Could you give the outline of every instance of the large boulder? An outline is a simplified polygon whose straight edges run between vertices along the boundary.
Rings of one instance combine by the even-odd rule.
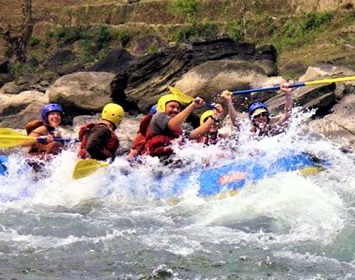
[[[78,72],[72,74],[66,75],[58,79],[52,86],[47,89],[46,93],[51,101],[62,105],[67,117],[70,119],[77,115],[91,113],[100,111],[108,103],[112,102],[110,84],[114,76],[114,74],[103,72]]]
[[[48,101],[48,96],[41,92],[35,91],[24,91],[19,94],[15,95],[0,94],[0,127],[23,128],[26,123],[33,120],[41,118],[40,113],[41,109]]]
[[[216,61],[209,61],[192,68],[175,83],[175,87],[179,89],[189,96],[196,97],[198,96],[209,102],[221,101],[218,97],[221,92],[227,89],[231,91],[241,89],[247,89],[257,87],[269,86],[282,81],[282,77],[275,77],[269,78],[267,74],[258,61],[251,62],[227,60],[218,60]],[[240,111],[246,110],[250,101],[252,94],[236,94],[234,97],[234,105]],[[254,101],[264,100],[270,97],[270,93],[258,93]]]
[[[351,94],[344,97],[341,102],[333,107],[333,113],[324,117],[324,118],[311,121],[309,125],[310,130],[326,137],[338,144],[345,150],[355,151],[355,94]]]

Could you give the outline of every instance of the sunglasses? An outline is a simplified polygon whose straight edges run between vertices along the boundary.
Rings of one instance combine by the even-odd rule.
[[[267,114],[269,113],[263,112],[259,114],[254,116],[253,118],[266,117],[269,115]]]

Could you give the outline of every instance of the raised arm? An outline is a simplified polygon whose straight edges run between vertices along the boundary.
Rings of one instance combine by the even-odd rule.
[[[168,123],[168,128],[171,130],[175,130],[181,128],[182,125],[186,120],[191,113],[196,109],[203,107],[205,103],[203,99],[198,97],[193,101],[195,102],[190,103],[185,109],[180,112],[175,116],[170,119]]]
[[[219,125],[219,121],[223,112],[223,107],[220,105],[222,104],[217,104],[214,109],[213,108],[214,113],[212,118],[210,117],[201,125],[195,129],[191,131],[189,135],[189,139],[197,139],[209,132],[210,129],[213,124],[214,124],[218,126]]]
[[[292,90],[293,89],[289,88],[289,83],[282,83],[280,86],[281,92],[283,92],[285,96],[285,100],[284,113],[280,119],[276,122],[276,125],[281,125],[287,121],[291,115],[292,110],[293,106]]]
[[[240,123],[240,122],[238,118],[237,113],[234,107],[232,99],[232,92],[226,90],[222,92],[221,97],[226,101],[228,109],[228,113],[232,122],[232,123],[239,131]]]

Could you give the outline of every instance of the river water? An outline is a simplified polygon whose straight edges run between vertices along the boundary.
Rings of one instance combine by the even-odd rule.
[[[238,146],[233,140],[221,147],[204,147],[194,144],[187,144],[186,148],[177,151],[179,157],[190,163],[179,169],[170,169],[163,166],[154,159],[149,159],[140,166],[131,167],[123,158],[117,158],[114,163],[81,180],[71,179],[76,157],[75,150],[65,151],[46,167],[47,175],[43,178],[35,178],[30,169],[24,167],[24,157],[20,151],[14,151],[8,162],[9,174],[0,177],[0,279],[355,279],[355,155],[342,153],[337,146],[325,139],[309,134],[301,119],[292,124],[287,134],[252,142],[246,133],[241,134]],[[326,162],[322,171],[306,177],[299,172],[281,172],[269,178],[247,183],[235,196],[205,198],[198,196],[199,183],[198,178],[199,171],[205,164],[220,165],[247,156],[259,157],[262,153],[266,165],[268,160],[291,149],[311,153]],[[191,179],[176,195],[170,196],[182,169],[191,175]]]

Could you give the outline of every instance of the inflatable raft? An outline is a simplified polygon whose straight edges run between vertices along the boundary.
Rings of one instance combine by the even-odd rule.
[[[267,155],[248,156],[243,158],[237,158],[232,162],[221,166],[208,168],[199,171],[191,172],[187,172],[180,175],[180,179],[175,181],[176,183],[173,187],[170,193],[164,193],[157,191],[157,198],[166,198],[179,196],[185,192],[189,185],[197,183],[199,187],[198,196],[205,197],[215,196],[221,194],[223,197],[225,193],[232,193],[242,188],[247,184],[252,184],[265,178],[270,178],[282,172],[300,171],[304,175],[308,175],[315,174],[321,171],[324,165],[328,165],[324,161],[320,161],[311,155],[304,153],[289,153],[289,154],[271,158]],[[165,180],[164,176],[161,180]]]
[[[236,162],[231,163],[220,167],[207,169],[202,171],[199,177],[200,189],[199,194],[202,196],[208,196],[215,195],[224,191],[228,191],[240,189],[247,183],[252,183],[265,178],[271,177],[281,172],[286,172],[300,170],[312,170],[312,172],[319,170],[321,165],[313,156],[305,153],[301,153],[295,154],[291,154],[273,159],[269,157],[257,155],[259,156],[248,157],[248,159],[240,160],[236,159]]]
[[[7,170],[6,163],[8,161],[8,157],[4,155],[0,155],[0,175],[5,175]]]

